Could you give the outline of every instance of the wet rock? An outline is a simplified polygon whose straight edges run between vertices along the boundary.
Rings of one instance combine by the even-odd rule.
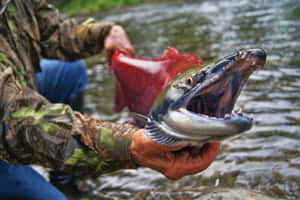
[[[136,194],[134,199],[137,200],[185,200],[189,199],[198,200],[273,200],[276,198],[269,197],[262,194],[251,191],[244,189],[238,188],[232,189],[234,188],[201,188],[199,189],[194,189],[186,191],[179,191],[181,192],[175,191],[166,192],[154,191],[148,191],[140,192]]]

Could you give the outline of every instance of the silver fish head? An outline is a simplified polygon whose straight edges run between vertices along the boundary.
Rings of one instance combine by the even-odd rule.
[[[252,127],[253,120],[240,112],[233,112],[234,105],[243,87],[252,73],[256,70],[264,66],[266,59],[266,53],[262,48],[241,50],[231,55],[205,66],[197,66],[186,70],[182,72],[173,79],[166,88],[164,88],[158,96],[153,106],[145,127],[149,136],[155,141],[164,145],[176,145],[189,143],[195,145],[210,141],[218,141],[231,136],[242,133]]]

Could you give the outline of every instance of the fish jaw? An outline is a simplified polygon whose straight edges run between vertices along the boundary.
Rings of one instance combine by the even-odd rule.
[[[264,50],[260,49],[250,49],[248,50],[242,50],[215,63],[202,68],[189,69],[183,72],[176,77],[163,92],[155,103],[147,123],[146,127],[148,134],[153,140],[165,145],[176,145],[184,143],[195,143],[201,145],[205,142],[210,141],[219,141],[223,139],[243,132],[250,129],[252,125],[252,119],[245,116],[240,112],[231,112],[243,86],[246,82],[249,76],[257,69],[263,67],[266,57]],[[184,86],[184,79],[191,78],[196,82],[191,86]]]

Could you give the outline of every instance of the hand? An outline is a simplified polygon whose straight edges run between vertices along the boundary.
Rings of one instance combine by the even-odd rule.
[[[131,148],[131,152],[135,163],[151,168],[162,173],[170,179],[175,180],[179,179],[186,175],[194,174],[202,171],[206,169],[212,162],[216,156],[220,146],[220,142],[212,142],[204,144],[201,148],[197,147],[193,147],[181,146],[174,147],[161,145],[155,142],[145,134],[144,129],[142,129],[131,136],[132,141]]]
[[[104,44],[105,52],[106,50],[107,61],[110,67],[111,65],[112,57],[116,50],[118,49],[124,53],[124,54],[133,56],[135,55],[135,51],[125,31],[122,27],[118,25],[114,25],[111,29],[109,33],[105,39]]]

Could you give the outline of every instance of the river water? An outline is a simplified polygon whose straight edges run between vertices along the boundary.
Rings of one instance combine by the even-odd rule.
[[[125,27],[136,49],[137,57],[154,58],[160,57],[168,46],[176,47],[180,52],[196,54],[202,58],[205,63],[230,54],[242,48],[261,47],[265,49],[268,54],[266,68],[254,73],[239,98],[237,105],[246,113],[254,118],[255,124],[251,130],[239,136],[225,140],[215,161],[206,171],[192,176],[188,176],[178,181],[170,181],[160,174],[144,167],[137,170],[125,170],[87,181],[90,194],[94,199],[130,199],[138,192],[148,190],[160,191],[166,194],[165,199],[173,199],[169,196],[173,191],[187,193],[194,189],[202,186],[217,187],[244,188],[260,192],[277,198],[294,199],[300,199],[300,53],[300,1],[294,0],[231,0],[218,1],[214,0],[204,1],[175,1],[141,5],[133,7],[114,10],[94,15],[100,21],[113,21]],[[86,99],[87,114],[102,120],[117,120],[120,116],[112,113],[114,93],[114,82],[112,73],[106,71],[104,56],[100,64],[96,64],[88,70],[89,78]]]

